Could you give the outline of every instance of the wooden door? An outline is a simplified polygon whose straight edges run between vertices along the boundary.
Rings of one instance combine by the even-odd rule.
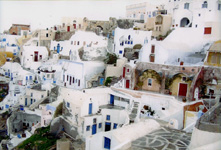
[[[179,86],[179,92],[178,96],[186,96],[187,90],[187,84],[183,83],[180,83]]]

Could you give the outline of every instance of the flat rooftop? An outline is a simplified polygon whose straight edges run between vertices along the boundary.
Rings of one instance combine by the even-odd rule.
[[[107,105],[103,105],[98,108],[103,109],[110,109],[123,110],[126,108],[114,105],[108,104]]]

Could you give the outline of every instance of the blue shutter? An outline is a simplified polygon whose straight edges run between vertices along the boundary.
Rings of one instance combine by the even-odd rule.
[[[104,137],[104,148],[106,149],[110,149],[111,143],[111,139],[110,139],[106,137]]]
[[[96,134],[97,126],[97,124],[93,124],[95,125],[92,125],[92,135]]]
[[[89,106],[89,114],[92,114],[92,103],[90,103]]]
[[[110,104],[114,105],[114,95],[111,94],[110,97]]]
[[[27,106],[27,98],[25,98],[25,106]]]
[[[116,129],[118,124],[114,123],[114,125],[113,129]]]

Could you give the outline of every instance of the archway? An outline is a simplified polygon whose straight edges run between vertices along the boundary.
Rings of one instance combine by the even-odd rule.
[[[186,18],[182,18],[180,22],[180,27],[187,27],[187,26],[190,22],[190,20],[189,19],[185,17]]]

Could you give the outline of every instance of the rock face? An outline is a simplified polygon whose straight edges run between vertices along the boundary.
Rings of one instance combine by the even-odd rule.
[[[119,19],[118,21],[117,19],[117,24],[119,28],[124,29],[134,28],[133,27],[134,23],[133,20],[123,19]]]

